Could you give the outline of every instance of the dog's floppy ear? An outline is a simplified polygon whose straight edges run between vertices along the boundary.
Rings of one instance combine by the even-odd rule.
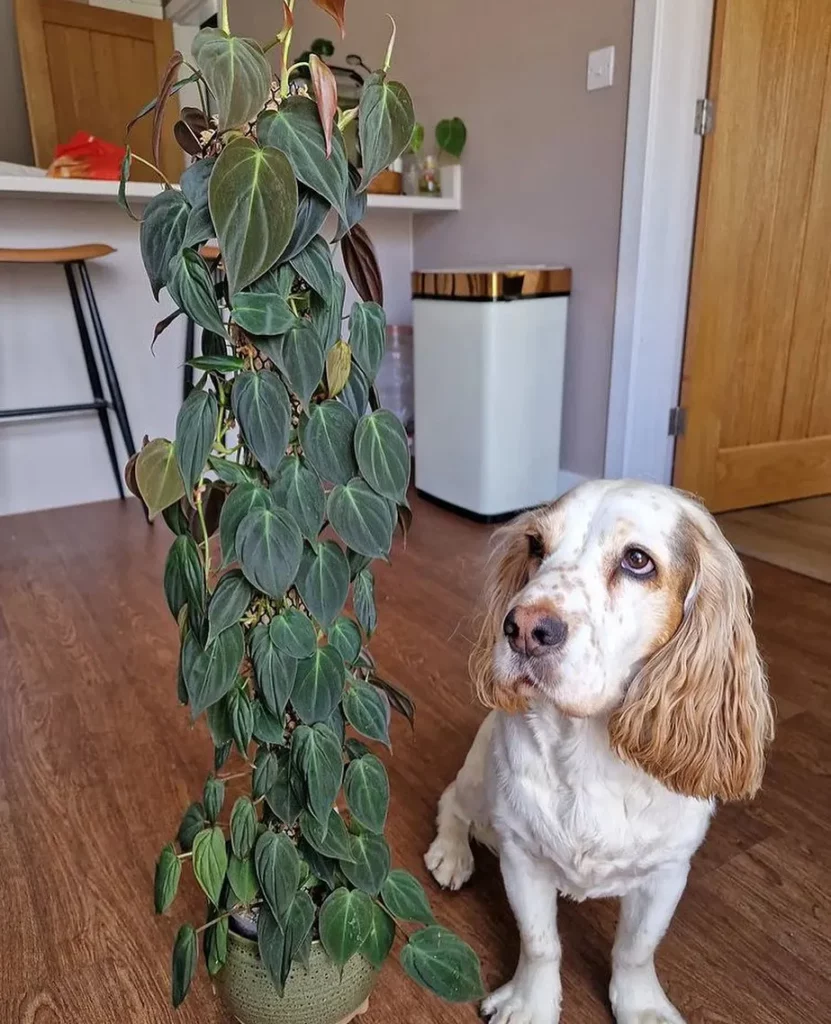
[[[692,517],[685,530],[694,576],[684,609],[684,619],[672,639],[649,658],[632,683],[620,709],[613,714],[608,727],[612,746],[623,759],[638,766],[672,790],[692,797],[737,800],[752,798],[761,785],[767,748],[773,736],[773,717],[764,668],[758,652],[750,617],[750,589],[742,564],[710,516],[702,511]]]

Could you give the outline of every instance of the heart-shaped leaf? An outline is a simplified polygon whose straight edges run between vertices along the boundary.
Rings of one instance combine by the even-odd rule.
[[[389,705],[381,691],[367,683],[354,678],[343,698],[343,708],[347,721],[362,735],[389,745]]]
[[[243,519],[237,532],[236,543],[242,570],[248,580],[259,590],[274,598],[282,598],[289,586],[293,583],[300,564],[303,548],[302,538],[292,517],[282,509],[256,508]]]
[[[305,783],[309,811],[321,823],[328,823],[331,810],[340,788],[343,775],[343,765],[341,747],[337,737],[327,725],[318,723],[312,726],[298,725],[292,736],[291,755],[293,767],[298,769]]]
[[[367,637],[371,637],[377,627],[377,613],[374,592],[374,578],[371,572],[365,569],[358,573],[353,584],[353,605],[356,616]]]
[[[480,999],[484,994],[478,957],[470,947],[450,931],[434,924],[411,935],[400,955],[400,961],[404,970],[412,979],[444,1000],[451,1002],[466,1002]]]
[[[324,298],[313,292],[310,301],[310,308],[313,326],[324,344],[324,349],[328,352],[340,338],[341,334],[342,316],[346,290],[346,283],[341,273],[335,272],[332,281],[330,291]]]
[[[267,830],[258,839],[255,849],[255,867],[260,886],[268,906],[278,921],[283,921],[298,889],[300,880],[300,860],[294,845],[285,833],[278,834]]]
[[[286,379],[291,389],[306,407],[321,381],[325,363],[325,355],[322,341],[308,320],[297,320],[292,328],[279,338],[266,340],[259,344],[259,349],[274,361]]]
[[[214,827],[203,830],[194,838],[192,862],[194,874],[198,883],[214,906],[219,906],[221,892],[228,865],[224,834],[221,828]]]
[[[322,236],[316,235],[307,246],[292,259],[291,264],[297,273],[313,291],[325,299],[331,294],[334,282],[334,270],[332,264],[331,251],[329,245]]]
[[[183,924],[177,934],[172,953],[172,1003],[175,1009],[182,1003],[187,995],[196,970],[198,955],[198,940],[194,927],[189,924]]]
[[[344,616],[338,617],[328,631],[327,638],[329,644],[337,649],[347,665],[353,664],[361,653],[362,641],[359,627],[353,620]]]
[[[227,698],[228,712],[234,742],[241,756],[247,759],[248,748],[252,739],[254,723],[254,709],[246,689],[242,686],[233,688]]]
[[[242,903],[247,905],[253,902],[257,897],[259,890],[253,858],[250,854],[242,860],[233,854],[229,859],[227,873],[228,881],[235,896]]]
[[[205,814],[204,809],[200,803],[192,803],[185,812],[179,827],[177,839],[183,852],[189,852],[192,848],[193,842],[196,836],[205,827]]]
[[[415,877],[405,870],[395,869],[390,872],[381,890],[381,896],[385,905],[393,916],[403,921],[419,923],[429,926],[435,923],[424,889]]]
[[[186,494],[190,495],[202,476],[215,436],[218,411],[218,406],[215,396],[210,392],[194,389],[186,398],[178,413],[176,425],[175,450],[180,473],[185,484]]]
[[[248,606],[253,595],[253,588],[238,570],[233,570],[222,577],[211,597],[208,607],[208,620],[209,624],[208,645],[223,631],[239,621]]]
[[[220,542],[224,565],[238,558],[236,537],[241,523],[250,512],[256,509],[274,509],[273,498],[267,489],[252,483],[238,483],[227,499],[222,509],[219,525]]]
[[[388,82],[381,71],[368,77],[361,92],[359,123],[359,131],[363,170],[363,187],[366,188],[379,172],[390,166],[406,148],[412,136],[415,120],[412,101],[406,88],[399,82]]]
[[[372,921],[370,930],[361,948],[361,952],[375,969],[380,969],[390,952],[394,941],[395,933],[395,923],[387,912],[378,904],[372,903]]]
[[[255,699],[253,703],[254,709],[254,738],[263,743],[277,744],[283,742],[285,730],[283,723],[272,714],[261,700]]]
[[[354,475],[357,470],[357,464],[354,456],[353,443],[356,421],[355,416],[338,401],[328,400],[314,406],[307,421],[301,424],[301,441],[305,455],[322,480],[345,485]]]
[[[436,126],[435,133],[436,141],[440,151],[444,151],[458,160],[461,156],[467,140],[467,130],[464,122],[458,117],[441,120]]]
[[[282,749],[276,752],[276,768],[272,785],[266,794],[266,801],[271,809],[283,823],[290,827],[294,825],[303,809],[302,792],[302,780],[292,768],[290,750]]]
[[[222,632],[207,649],[203,649],[192,633],[188,634],[183,647],[182,658],[182,669],[190,703],[192,718],[196,718],[201,712],[215,703],[228,693],[235,682],[244,653],[243,629],[237,624]]]
[[[300,855],[307,865],[312,876],[322,882],[332,892],[337,886],[337,861],[319,853],[307,842],[301,839],[298,845]]]
[[[286,509],[295,521],[306,539],[315,541],[322,527],[325,515],[325,493],[316,472],[312,469],[307,460],[296,455],[291,455],[284,458],[272,479],[270,490],[276,505]]]
[[[270,635],[269,627],[264,624],[258,624],[249,635],[249,644],[259,692],[269,713],[281,722],[294,688],[297,664],[295,659],[275,645]],[[282,742],[282,738],[276,742]]]
[[[343,404],[358,418],[366,412],[368,407],[370,384],[362,369],[356,363],[353,358],[349,378],[343,390],[338,396],[338,401]]]
[[[340,218],[334,240],[338,241],[359,222],[364,218],[367,207],[367,193],[361,189],[361,172],[350,163],[349,167],[347,192],[346,197],[346,222]]]
[[[347,597],[349,588],[349,567],[345,556],[339,545],[332,541],[326,541],[319,544],[316,549],[305,547],[296,583],[297,588],[305,604],[314,617],[324,628],[330,624],[342,609]]]
[[[297,183],[290,164],[283,153],[273,148],[261,148],[249,138],[235,138],[225,148],[217,160],[209,185],[209,206],[223,256],[231,294],[235,294],[257,279],[275,264],[292,236],[297,209]]]
[[[329,895],[321,907],[319,918],[320,938],[325,950],[335,964],[342,967],[351,957],[360,951],[372,927],[372,901],[366,893],[359,890],[351,890],[341,887]]]
[[[307,616],[302,612],[296,609],[288,608],[272,619],[269,628],[269,636],[272,643],[292,658],[301,659],[312,657],[317,646],[317,638],[314,626]]]
[[[165,564],[164,579],[164,590],[168,606],[176,620],[183,606],[187,603],[192,626],[199,623],[204,613],[205,591],[204,570],[198,547],[190,534],[178,536],[170,548]]]
[[[374,833],[383,833],[389,804],[389,783],[386,770],[382,762],[372,754],[368,754],[351,762],[347,769],[344,782],[344,791],[350,812],[365,828]]]
[[[195,160],[190,166],[183,171],[180,177],[180,185],[181,193],[193,209],[208,205],[208,183],[217,159],[209,158]]]
[[[195,323],[212,332],[223,335],[225,331],[211,273],[204,259],[191,249],[181,249],[170,262],[167,285],[171,298],[188,316]]]
[[[291,426],[291,407],[285,387],[276,373],[267,370],[240,373],[234,382],[231,398],[233,411],[246,443],[266,472],[272,477],[283,460]]]
[[[372,381],[375,377],[385,352],[386,318],[382,307],[373,302],[357,302],[353,305],[350,320],[350,335],[349,339],[354,359]]]
[[[150,442],[141,449],[135,465],[136,483],[151,520],[161,511],[179,501],[185,495],[185,488],[178,467],[174,445],[168,440],[160,438]]]
[[[247,796],[241,796],[235,801],[230,820],[230,827],[232,847],[235,855],[242,860],[248,857],[254,847],[257,837],[257,815],[253,804]]]
[[[212,978],[221,970],[227,959],[227,952],[229,921],[229,917],[220,917],[204,931],[204,947],[206,966],[209,974]]]
[[[225,791],[225,782],[212,776],[206,780],[203,792],[203,803],[208,820],[213,824],[216,822],[221,812],[224,801]]]
[[[391,546],[395,522],[389,501],[376,493],[361,478],[353,478],[348,484],[336,486],[330,493],[327,502],[327,515],[332,526],[349,547],[370,558],[387,557]]]
[[[285,261],[273,266],[248,286],[247,292],[270,294],[276,294],[286,298],[290,295],[295,281],[295,275],[293,269]],[[283,259],[287,259],[288,247],[283,255]]]
[[[175,898],[182,872],[181,864],[171,843],[163,848],[156,866],[154,888],[154,895],[155,913],[162,914],[169,908]]]
[[[215,230],[207,204],[190,210],[187,221],[184,238],[182,244],[186,247],[199,246],[215,236]]]
[[[336,860],[350,860],[352,853],[349,834],[342,819],[336,810],[332,809],[325,823],[325,827],[308,812],[304,810],[300,816],[300,825],[302,833],[314,850],[326,857]]]
[[[268,98],[272,77],[272,70],[260,46],[255,40],[231,36],[217,28],[206,28],[197,33],[192,45],[192,55],[216,102],[220,130],[244,125],[255,118]]]
[[[283,919],[277,921],[267,908],[258,917],[258,946],[261,958],[270,978],[281,996],[294,961],[300,958],[302,949],[310,935],[315,916],[315,907],[308,893],[302,890],[296,893]]]
[[[291,698],[294,709],[303,721],[310,724],[327,720],[340,699],[343,691],[344,677],[344,665],[340,655],[332,646],[318,647],[313,656],[299,663],[294,687]]]
[[[274,147],[286,154],[299,181],[323,197],[341,216],[345,216],[345,201],[348,176],[348,167],[343,136],[337,128],[333,129],[331,157],[326,157],[326,137],[314,102],[306,97],[296,96],[284,100],[279,111],[268,111],[260,116],[257,127],[258,137],[262,145]]]
[[[328,202],[311,189],[301,186],[299,190],[298,209],[294,231],[282,257],[284,270],[290,270],[285,265],[306,248],[311,241],[320,231],[331,208]]]
[[[256,753],[254,770],[252,776],[252,792],[257,800],[266,795],[275,783],[278,777],[279,767],[279,757],[277,751],[262,747]]]
[[[397,502],[405,499],[410,477],[411,461],[406,433],[398,418],[388,410],[379,410],[361,418],[356,429],[354,443],[360,473],[373,489],[383,496]]]
[[[345,388],[349,378],[352,364],[351,349],[348,343],[341,341],[337,341],[327,354],[326,361],[326,369],[327,389],[330,396],[335,397]]]
[[[383,836],[366,832],[359,835],[350,836],[351,860],[343,860],[339,862],[340,868],[347,879],[358,889],[362,890],[372,896],[377,896],[386,880],[390,866],[390,849]]]
[[[146,206],[140,229],[140,245],[142,258],[154,296],[158,301],[160,290],[167,284],[171,261],[183,246],[190,208],[189,204],[182,192],[172,189],[166,189],[150,199]]]
[[[240,292],[233,296],[233,320],[248,333],[259,336],[270,336],[283,334],[297,323],[297,318],[282,295],[276,293],[258,292]]]
[[[234,487],[239,484],[259,483],[259,476],[256,470],[234,462],[229,459],[216,456],[209,456],[208,463],[210,467],[217,475],[220,480]]]

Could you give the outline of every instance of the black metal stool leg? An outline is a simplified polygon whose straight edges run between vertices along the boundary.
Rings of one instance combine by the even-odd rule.
[[[112,357],[85,263],[82,261],[77,264],[99,349],[114,409],[128,456],[132,456],[136,450],[125,404]]]
[[[188,361],[194,358],[195,350],[195,325],[193,320],[189,319],[187,321],[185,343],[185,361],[183,371],[183,392],[182,397],[184,402],[193,387],[193,368],[188,365]]]
[[[95,358],[88,329],[84,316],[76,283],[72,271],[72,264],[64,264],[65,272],[90,384],[94,399],[102,403],[98,410],[99,419],[121,500],[125,499],[125,492],[117,456],[107,407],[99,371]]]

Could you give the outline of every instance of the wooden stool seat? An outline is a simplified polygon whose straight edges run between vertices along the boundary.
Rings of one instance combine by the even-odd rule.
[[[64,264],[84,261],[104,257],[117,251],[108,245],[92,243],[58,248],[0,248],[0,263],[41,264],[49,263]]]

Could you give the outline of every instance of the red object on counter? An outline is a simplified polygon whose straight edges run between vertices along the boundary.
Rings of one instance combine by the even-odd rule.
[[[54,159],[47,172],[48,176],[58,178],[79,178],[103,180],[118,180],[120,176],[121,166],[126,150],[122,147],[99,139],[87,133],[79,131],[66,143],[56,147]]]

